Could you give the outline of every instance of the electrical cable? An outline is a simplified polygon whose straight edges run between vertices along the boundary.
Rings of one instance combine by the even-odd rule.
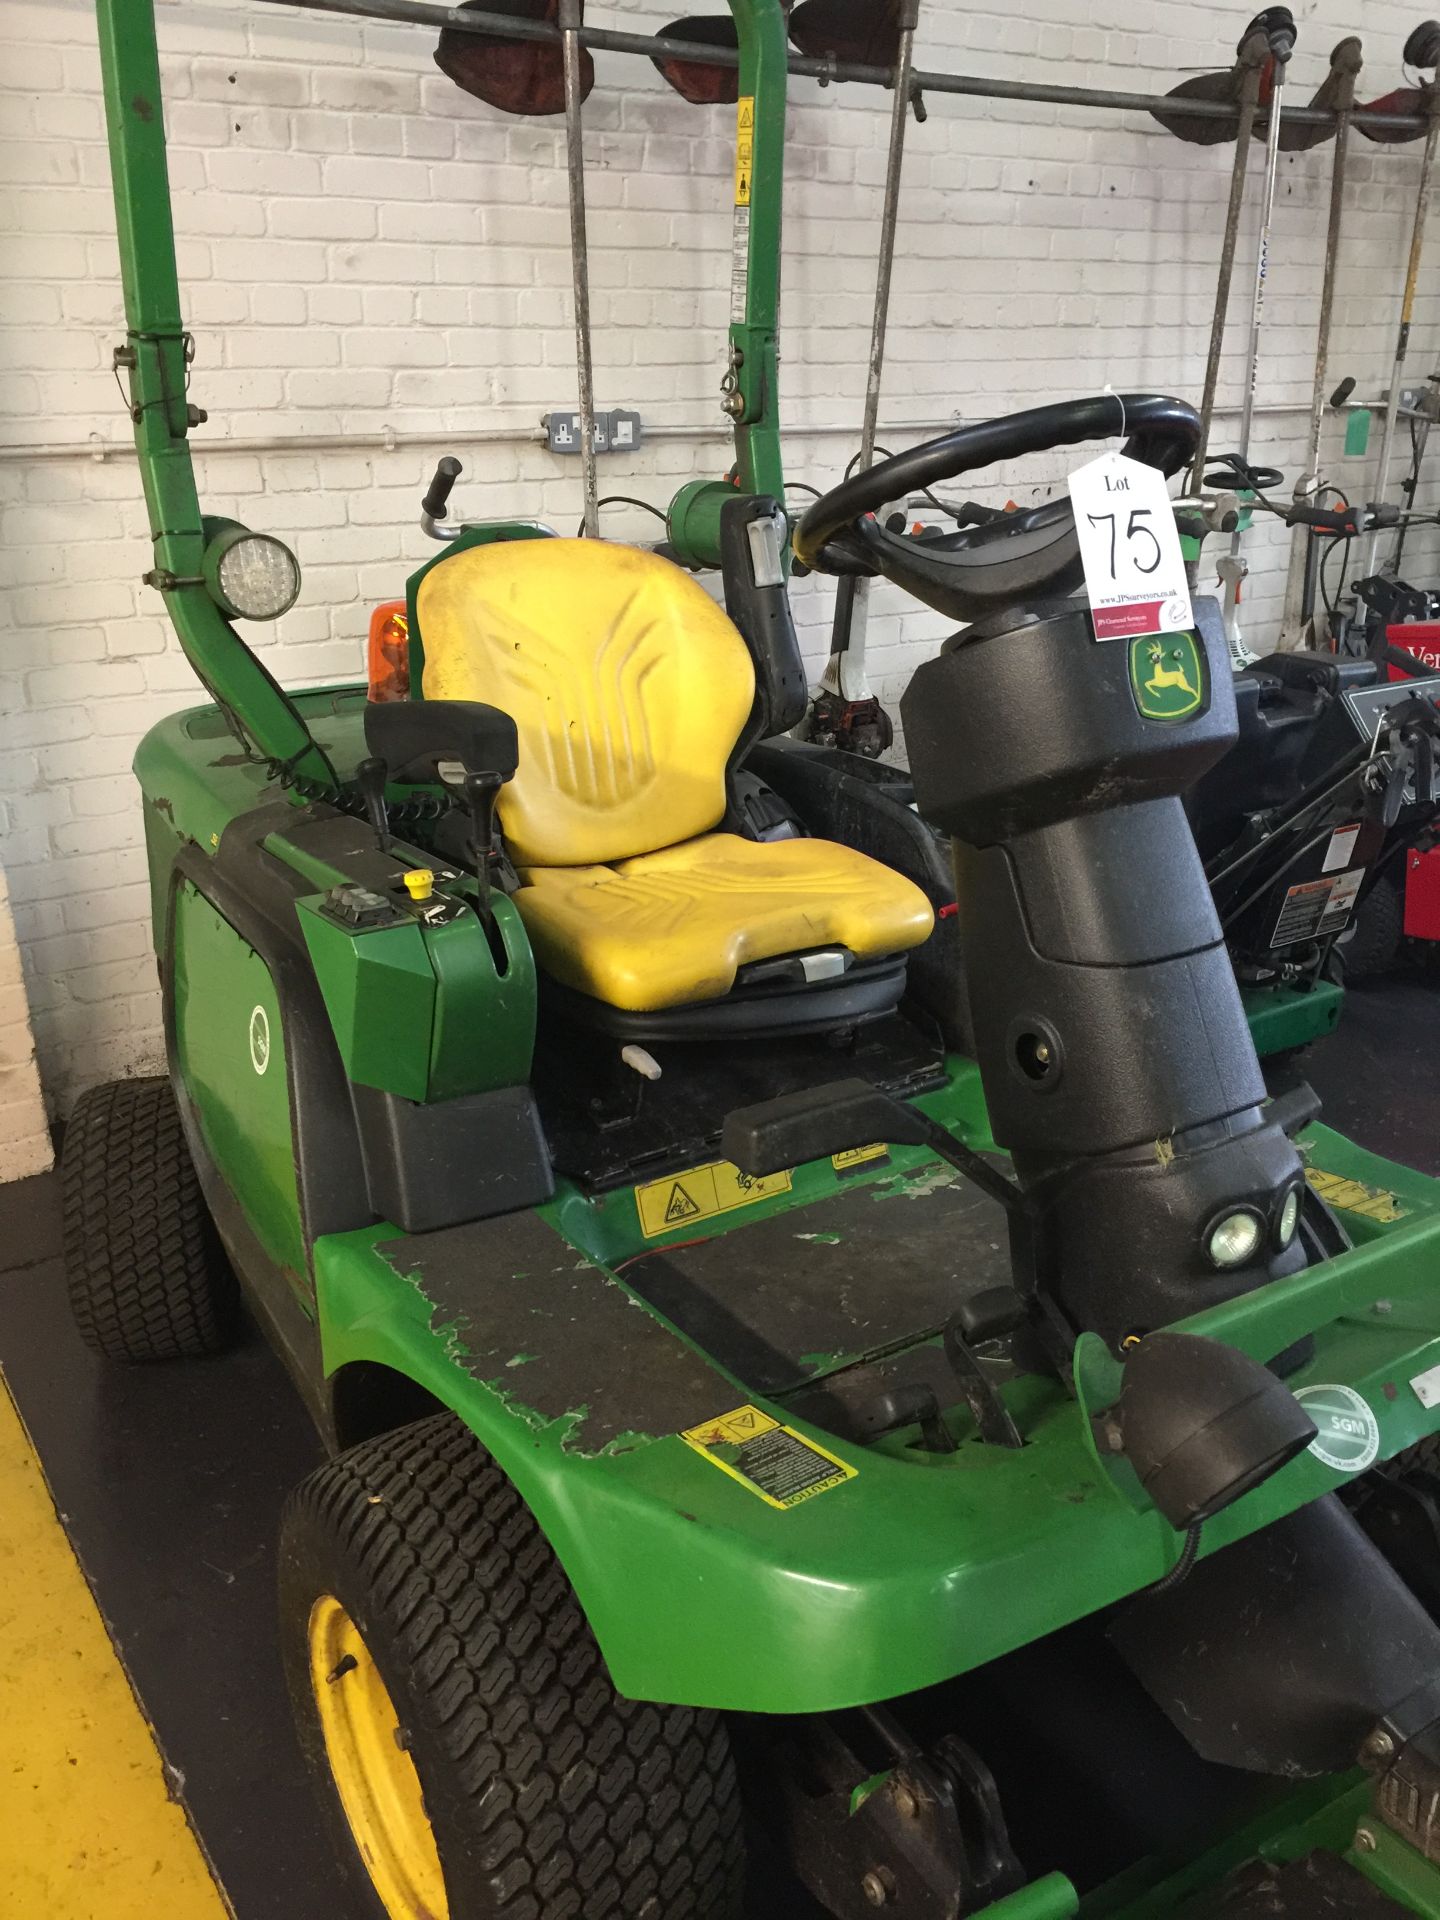
[[[1342,584],[1339,591],[1343,592],[1343,577],[1348,564],[1349,552],[1354,536],[1346,534],[1340,534],[1333,537],[1323,553],[1319,564],[1318,577],[1322,601],[1328,614],[1332,620],[1337,617],[1338,592],[1334,597],[1329,590],[1327,570],[1329,561],[1336,547],[1343,545],[1345,552],[1342,562]]]
[[[1348,766],[1335,779],[1308,798],[1302,793],[1293,809],[1274,822],[1262,837],[1227,865],[1217,870],[1206,867],[1206,879],[1212,890],[1251,862],[1281,833],[1287,831],[1373,765],[1378,763],[1379,755],[1368,755]]]
[[[656,507],[651,503],[633,496],[616,495],[602,497],[597,503],[597,509],[616,504],[624,504],[643,510],[659,520],[668,527],[668,517],[664,511]],[[585,527],[582,519],[575,538],[585,537]]]
[[[1222,930],[1228,929],[1240,916],[1265,895],[1268,890],[1308,852],[1334,833],[1334,822],[1329,822],[1306,840],[1296,849],[1262,882],[1225,915],[1222,921]],[[1365,766],[1374,765],[1376,761],[1366,761]]]
[[[1168,1572],[1146,1590],[1149,1594],[1158,1595],[1171,1591],[1188,1578],[1196,1562],[1201,1541],[1202,1523],[1198,1522],[1187,1528],[1180,1556]]]

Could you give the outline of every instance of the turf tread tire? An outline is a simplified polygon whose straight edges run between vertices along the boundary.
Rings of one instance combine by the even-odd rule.
[[[1381,874],[1360,906],[1351,939],[1338,948],[1347,982],[1377,978],[1393,970],[1399,957],[1404,936],[1404,895],[1401,887],[1389,874]]]
[[[80,1099],[65,1130],[61,1166],[64,1258],[72,1315],[83,1342],[99,1356],[123,1362],[147,1363],[216,1353],[231,1343],[238,1315],[238,1290],[200,1188],[168,1079],[151,1077],[107,1083],[88,1090]]]
[[[452,1920],[741,1920],[744,1866],[740,1799],[727,1732],[716,1713],[629,1701],[616,1693],[578,1600],[532,1514],[482,1446],[454,1415],[441,1414],[356,1447],[317,1469],[292,1495],[281,1531],[280,1576],[283,1649],[297,1724],[339,1850],[379,1911],[331,1781],[308,1671],[305,1627],[318,1594],[333,1592],[359,1627],[406,1725],[445,1870]]]

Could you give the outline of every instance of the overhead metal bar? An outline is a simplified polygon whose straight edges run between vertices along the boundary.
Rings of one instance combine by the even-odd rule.
[[[563,39],[556,25],[482,11],[430,4],[430,0],[258,0],[262,3],[388,22],[419,25],[559,45]],[[1157,107],[1175,109],[1169,95],[1063,86],[916,70],[911,74],[912,87],[921,92],[1117,111],[1149,112]],[[598,27],[583,27],[577,42],[587,48],[729,68],[740,66],[739,52],[669,36],[645,35]],[[820,80],[892,88],[893,70],[790,53],[787,66],[792,75]],[[1423,116],[1393,116],[1362,110],[1349,117],[1351,126],[1423,134],[1429,124]],[[1186,99],[1185,116],[1238,123],[1239,105]],[[1283,124],[1335,126],[1339,119],[1333,110],[1310,107],[1286,107]]]

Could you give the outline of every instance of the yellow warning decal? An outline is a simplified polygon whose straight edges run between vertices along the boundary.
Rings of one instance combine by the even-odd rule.
[[[734,202],[736,206],[749,206],[751,202],[754,142],[754,96],[741,96],[737,106],[737,133]]]
[[[634,1190],[642,1230],[647,1238],[670,1233],[714,1216],[791,1190],[792,1177],[789,1171],[758,1177],[744,1174],[732,1163],[721,1161],[653,1181]]]
[[[776,1509],[786,1511],[857,1476],[858,1470],[753,1406],[745,1405],[684,1432],[681,1437],[714,1465]]]
[[[832,1166],[837,1173],[844,1173],[865,1164],[889,1159],[889,1150],[887,1144],[880,1142],[845,1150],[831,1156]]]
[[[1401,1205],[1396,1195],[1388,1190],[1370,1187],[1349,1177],[1310,1167],[1307,1171],[1307,1178],[1311,1187],[1329,1206],[1383,1223],[1392,1223],[1407,1217],[1409,1210]]]

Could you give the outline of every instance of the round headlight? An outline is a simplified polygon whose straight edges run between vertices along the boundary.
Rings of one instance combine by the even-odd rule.
[[[1300,1218],[1302,1199],[1301,1188],[1297,1185],[1290,1188],[1281,1205],[1277,1226],[1277,1240],[1281,1250],[1287,1249],[1295,1237]]]
[[[1259,1248],[1263,1235],[1263,1225],[1257,1215],[1249,1211],[1236,1210],[1219,1217],[1206,1232],[1204,1243],[1207,1256],[1217,1268],[1226,1269],[1240,1267],[1252,1259]]]
[[[229,523],[211,541],[204,555],[204,575],[211,594],[223,611],[232,617],[257,620],[278,618],[294,604],[300,589],[300,569],[294,556],[280,540]]]

